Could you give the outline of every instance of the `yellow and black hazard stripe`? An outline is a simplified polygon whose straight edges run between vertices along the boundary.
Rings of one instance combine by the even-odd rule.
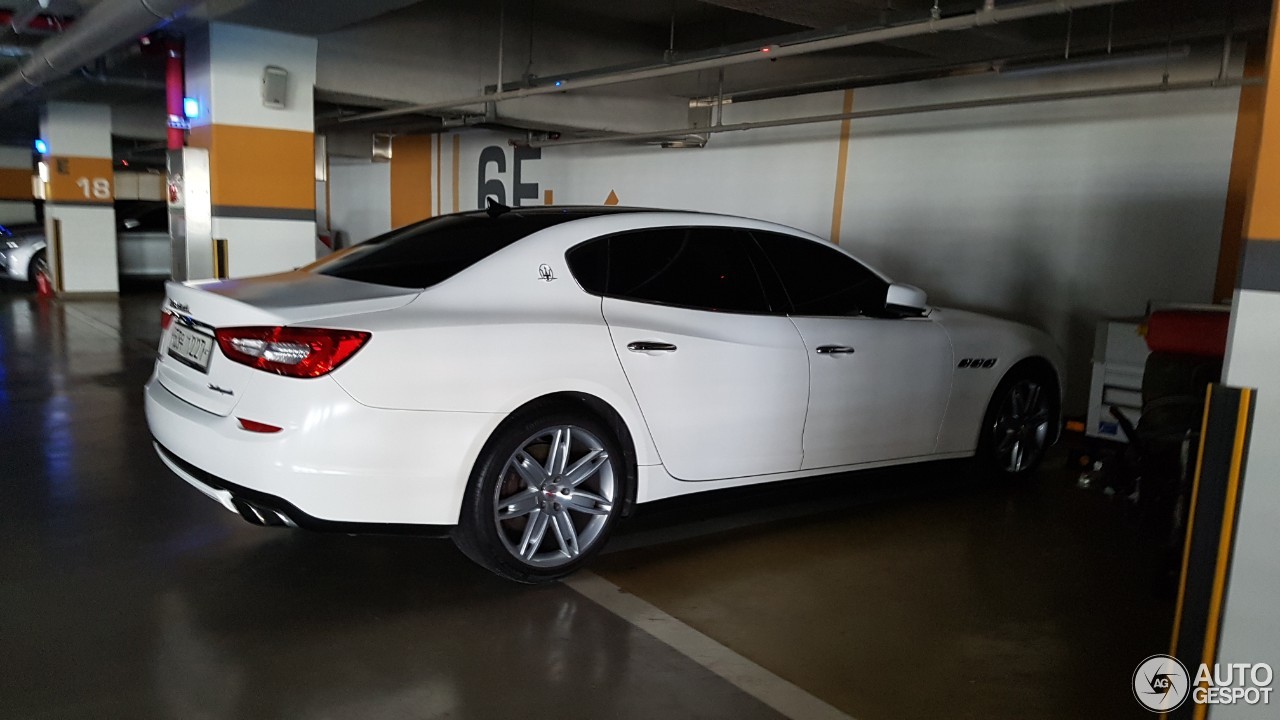
[[[1191,499],[1170,654],[1182,660],[1193,678],[1200,662],[1211,665],[1216,662],[1222,615],[1233,553],[1254,404],[1254,390],[1215,385],[1208,389]],[[1208,706],[1187,701],[1176,710],[1161,717],[1198,720],[1205,717]]]

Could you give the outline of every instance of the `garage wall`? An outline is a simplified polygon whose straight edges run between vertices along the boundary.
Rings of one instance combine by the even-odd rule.
[[[1211,302],[1219,248],[1239,92],[1234,90],[1208,90],[969,110],[853,123],[841,243],[891,275],[926,288],[936,303],[975,309],[1025,321],[1049,331],[1068,352],[1071,410],[1082,410],[1095,325],[1100,318],[1141,315],[1149,300]],[[854,97],[864,108],[887,102],[926,103],[932,83],[907,88],[860,91]]]
[[[331,157],[329,168],[330,198],[330,222],[333,230],[345,232],[347,244],[359,242],[391,230],[390,209],[390,163],[377,163],[347,158]]]
[[[849,130],[848,165],[839,232],[843,246],[896,279],[925,287],[936,304],[974,309],[1028,322],[1049,331],[1069,355],[1068,412],[1084,412],[1094,326],[1101,317],[1142,315],[1148,300],[1210,302],[1234,135],[1238,89],[1217,89],[1032,104],[853,121]],[[543,204],[549,191],[555,203],[601,204],[613,193],[621,204],[705,210],[763,218],[831,237],[841,128],[839,122],[714,135],[704,149],[664,149],[644,145],[595,144],[524,150],[519,162],[506,134],[470,130],[459,135],[458,184],[451,179],[453,137],[445,136],[434,164],[443,169],[435,207],[450,207],[455,191],[464,210],[480,206],[481,152],[488,153],[484,180],[514,204],[519,166],[522,204]],[[856,90],[854,109],[934,103],[957,99],[1058,91],[1158,80],[1163,68],[1118,68],[1082,72],[938,81]],[[843,92],[731,105],[725,108],[724,123],[840,112]],[[1217,74],[1213,60],[1195,58],[1170,69],[1173,82]]]

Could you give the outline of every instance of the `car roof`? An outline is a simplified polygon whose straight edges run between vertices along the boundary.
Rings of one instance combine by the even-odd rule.
[[[455,213],[465,217],[482,217],[511,216],[520,217],[571,216],[575,219],[615,214],[665,212],[687,212],[689,211],[667,210],[652,208],[621,206],[559,205],[523,206],[509,207],[499,205],[492,209],[484,209]]]

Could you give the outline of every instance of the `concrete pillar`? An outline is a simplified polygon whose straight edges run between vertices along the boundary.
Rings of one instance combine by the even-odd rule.
[[[118,282],[110,108],[106,105],[51,101],[41,110],[40,133],[48,152],[42,157],[40,173],[44,188],[48,262],[57,288],[61,293],[118,292]]]
[[[311,38],[223,23],[212,23],[187,36],[185,78],[187,95],[200,102],[201,116],[193,119],[187,145],[208,149],[213,240],[227,240],[225,276],[236,277],[286,271],[316,259],[314,114],[313,105],[317,40]],[[281,70],[287,73],[284,92],[275,103],[265,96],[264,73],[279,79]]]
[[[0,146],[0,224],[5,226],[35,223],[35,209],[33,199],[33,152],[30,146],[15,147],[11,146]]]
[[[1280,471],[1280,427],[1280,24],[1280,3],[1276,3],[1271,24],[1257,161],[1244,221],[1244,250],[1233,302],[1224,383],[1234,386],[1256,388],[1253,423],[1244,472],[1238,523],[1222,615],[1218,659],[1219,663],[1266,662],[1280,674],[1280,623],[1275,610],[1280,591]],[[1280,698],[1273,692],[1269,705],[1224,705],[1211,708],[1208,716],[1214,720],[1274,717]],[[1280,681],[1273,681],[1272,687],[1280,690]]]

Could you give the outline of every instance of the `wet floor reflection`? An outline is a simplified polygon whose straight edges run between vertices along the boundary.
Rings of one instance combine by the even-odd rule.
[[[0,717],[256,718],[561,717],[777,717],[768,708],[564,586],[530,588],[503,582],[469,563],[445,540],[333,536],[249,526],[170,474],[152,453],[139,391],[150,370],[158,328],[158,295],[60,305],[0,291],[0,548],[0,653]]]

